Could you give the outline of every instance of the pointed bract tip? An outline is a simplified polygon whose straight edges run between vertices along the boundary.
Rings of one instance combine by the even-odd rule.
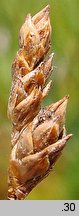
[[[61,147],[58,147],[63,149],[67,142],[72,136],[72,134],[69,134],[63,138],[59,140],[60,144],[59,146]]]
[[[49,4],[45,7],[44,7],[42,11],[45,12],[49,12],[50,10],[50,5]]]
[[[64,109],[66,109],[67,104],[69,97],[70,96],[65,96],[60,100],[59,100],[58,104],[57,109],[63,106]]]
[[[70,134],[68,135],[64,138],[67,142],[73,135],[74,134],[72,134]]]
[[[48,14],[49,17],[50,6],[48,5],[41,10],[35,15],[32,17],[32,19],[34,23],[35,24],[36,24],[46,15],[44,14]]]
[[[54,53],[52,53],[48,56],[47,60],[45,60],[46,63],[51,64],[52,64],[53,56],[54,58]]]
[[[47,150],[48,154],[52,163],[53,160],[51,159],[55,159],[54,158],[57,154],[58,156],[60,152],[61,153],[65,146],[67,141],[69,140],[72,135],[73,134],[70,134],[64,137],[65,138],[60,139],[55,143],[47,147],[45,150]]]
[[[61,100],[60,100],[62,104],[66,99],[67,101],[69,99],[69,95],[64,96]]]
[[[65,109],[67,104],[69,96],[64,96],[61,100],[57,101],[57,102],[53,103],[50,105],[48,106],[48,109],[50,109],[50,110],[55,112],[58,109],[64,105],[64,107],[63,107]],[[64,104],[65,104],[65,105]]]
[[[49,58],[53,60],[54,54],[55,53],[51,53],[49,56]]]

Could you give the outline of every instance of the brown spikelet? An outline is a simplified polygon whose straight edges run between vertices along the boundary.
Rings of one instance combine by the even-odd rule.
[[[67,96],[55,103],[43,109],[42,110],[40,106],[43,99],[48,93],[51,85],[51,81],[45,86],[47,80],[53,69],[52,62],[54,54],[53,53],[45,59],[45,57],[49,50],[50,46],[51,28],[49,16],[49,5],[33,17],[29,14],[26,18],[24,23],[20,30],[19,39],[19,49],[12,65],[12,84],[10,96],[8,106],[8,115],[12,122],[12,132],[11,139],[12,147],[11,151],[9,171],[8,184],[8,200],[19,200],[24,199],[33,188],[50,173],[51,168],[52,168],[60,155],[67,141],[72,135],[66,135],[65,124],[65,118],[66,108],[68,100]]]

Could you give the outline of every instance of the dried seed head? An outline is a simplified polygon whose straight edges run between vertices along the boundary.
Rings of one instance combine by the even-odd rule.
[[[21,28],[19,36],[19,50],[13,63],[12,68],[12,85],[11,92],[8,105],[8,114],[12,122],[13,128],[11,137],[12,147],[10,160],[9,173],[8,183],[9,187],[8,192],[8,200],[24,199],[27,194],[42,180],[48,175],[51,169],[54,165],[61,153],[66,143],[71,136],[71,135],[66,136],[65,123],[65,117],[68,98],[67,96],[57,102],[52,104],[45,108],[40,109],[40,106],[43,99],[47,94],[49,90],[51,85],[51,81],[45,86],[47,80],[53,69],[52,62],[54,54],[52,53],[49,57],[44,60],[44,58],[48,51],[50,47],[51,26],[49,16],[49,5],[33,17],[29,14],[26,18],[25,22]]]

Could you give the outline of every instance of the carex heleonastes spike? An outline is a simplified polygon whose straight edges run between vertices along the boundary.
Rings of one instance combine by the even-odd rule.
[[[67,108],[68,97],[66,96],[58,102],[54,103],[49,106],[42,109],[41,107],[41,103],[44,97],[47,95],[51,85],[51,80],[46,85],[46,82],[53,69],[52,62],[54,53],[45,58],[50,48],[51,28],[49,14],[50,7],[46,6],[45,8],[38,13],[33,17],[29,14],[27,16],[24,23],[20,29],[19,40],[19,50],[17,53],[12,65],[12,84],[11,91],[8,104],[8,115],[12,122],[12,132],[11,139],[12,147],[11,151],[8,181],[8,200],[19,200],[24,199],[35,186],[49,174],[54,165],[58,158],[61,154],[64,147],[65,147],[66,143],[72,135],[71,134],[66,136],[65,122],[66,106]]]

